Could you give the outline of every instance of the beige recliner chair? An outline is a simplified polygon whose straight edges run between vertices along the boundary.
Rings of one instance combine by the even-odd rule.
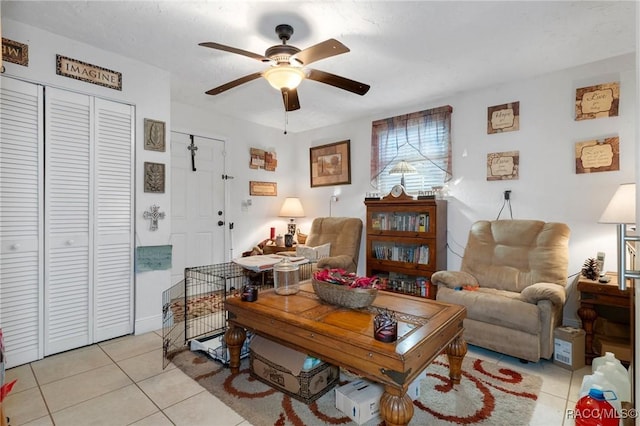
[[[310,247],[316,247],[330,242],[330,256],[318,260],[317,265],[317,269],[334,268],[341,268],[351,272],[356,272],[357,270],[363,224],[359,218],[337,217],[321,217],[313,220],[310,231],[304,244]]]
[[[537,362],[541,358],[550,359],[554,350],[553,329],[562,322],[563,305],[566,299],[565,286],[567,281],[569,228],[566,224],[527,220],[477,221],[471,228],[460,271],[440,271],[433,274],[430,280],[438,286],[437,300],[465,306],[467,310],[467,317],[464,321],[464,336],[468,343],[526,360]]]

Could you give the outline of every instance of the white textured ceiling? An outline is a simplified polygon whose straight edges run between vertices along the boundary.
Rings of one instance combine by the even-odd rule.
[[[458,92],[520,79],[635,51],[635,1],[574,2],[518,1],[417,1],[411,2],[389,1],[283,1],[269,2],[227,1],[75,1],[15,2],[2,0],[1,16],[21,22],[156,66],[171,72],[171,94],[173,100],[198,106],[216,113],[232,116],[279,129],[283,128],[284,114],[281,95],[262,78],[215,96],[204,95],[205,91],[242,76],[263,70],[266,65],[243,56],[197,46],[199,42],[212,41],[261,54],[269,47],[280,43],[274,31],[276,24],[291,24],[295,31],[289,43],[302,49],[330,38],[336,38],[350,48],[351,52],[316,62],[311,67],[372,85],[371,90],[363,97],[307,79],[298,89],[302,109],[288,113],[288,131],[297,132],[379,114],[383,111],[399,110]]]

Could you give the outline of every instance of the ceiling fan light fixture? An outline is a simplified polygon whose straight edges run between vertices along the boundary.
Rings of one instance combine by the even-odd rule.
[[[276,90],[280,91],[284,88],[289,89],[296,89],[305,77],[304,72],[299,68],[279,65],[268,69],[263,74],[265,78]]]

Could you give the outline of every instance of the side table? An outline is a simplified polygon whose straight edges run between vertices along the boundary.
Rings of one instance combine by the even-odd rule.
[[[582,277],[578,282],[577,288],[580,293],[580,307],[577,312],[582,322],[582,328],[586,331],[585,342],[585,364],[591,365],[593,358],[600,356],[601,354],[595,352],[593,346],[595,333],[594,324],[597,318],[601,315],[602,307],[608,307],[619,310],[628,323],[630,322],[631,298],[631,282],[627,287],[627,289],[623,291],[618,288],[617,274],[607,273],[611,280],[607,283],[601,283],[596,280],[592,280]]]

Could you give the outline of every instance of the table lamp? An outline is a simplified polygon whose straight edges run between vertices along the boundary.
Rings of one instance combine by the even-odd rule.
[[[640,241],[640,236],[627,235],[626,224],[636,224],[636,187],[635,183],[621,184],[618,189],[607,206],[598,223],[617,224],[617,254],[618,281],[620,290],[626,290],[626,278],[632,278],[636,279],[640,278],[640,271],[627,270],[626,259],[627,250],[626,243],[633,241]]]
[[[402,160],[393,167],[389,172],[389,174],[402,174],[401,181],[401,185],[406,189],[404,174],[413,174],[417,173],[417,169],[404,160]]]
[[[304,211],[299,198],[295,197],[287,197],[284,202],[281,208],[279,215],[281,217],[289,217],[290,221],[288,224],[288,229],[287,233],[294,236],[296,231],[296,227],[295,218],[305,216]]]

